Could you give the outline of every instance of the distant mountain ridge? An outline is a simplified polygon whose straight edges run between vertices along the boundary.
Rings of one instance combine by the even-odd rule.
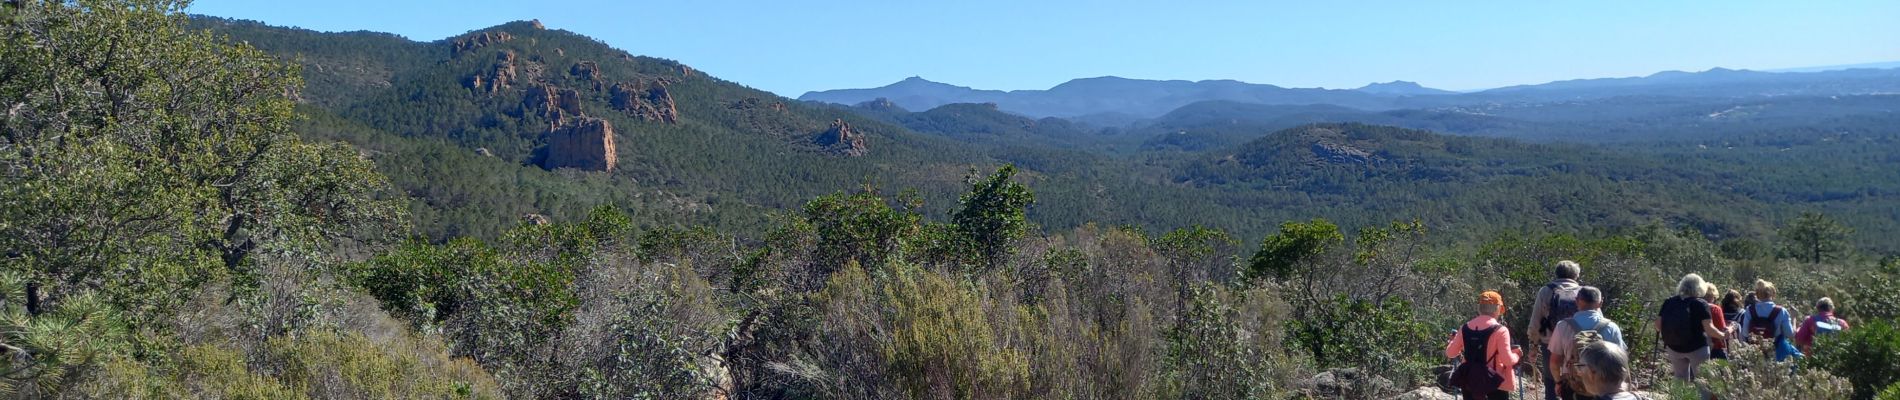
[[[851,105],[882,98],[908,109],[923,110],[954,103],[994,103],[1003,111],[1034,117],[1080,117],[1096,115],[1125,115],[1137,118],[1154,118],[1191,103],[1214,100],[1267,105],[1303,105],[1326,104],[1371,111],[1407,108],[1425,108],[1504,103],[1556,102],[1630,96],[1671,96],[1725,98],[1802,95],[1811,96],[1883,94],[1900,93],[1900,69],[1859,68],[1810,72],[1772,72],[1716,68],[1700,72],[1666,71],[1640,77],[1577,79],[1530,85],[1518,85],[1465,93],[1428,88],[1407,80],[1375,83],[1354,89],[1293,88],[1228,80],[1144,80],[1109,76],[1071,80],[1045,90],[981,90],[913,78],[879,88],[817,91],[800,95],[799,100]]]
[[[834,90],[805,93],[799,100],[851,105],[880,98],[887,99],[907,109],[926,110],[953,103],[996,103],[1001,110],[1033,117],[1072,117],[1096,114],[1126,114],[1143,118],[1158,116],[1181,106],[1207,100],[1225,100],[1264,104],[1335,104],[1364,109],[1393,108],[1395,94],[1354,90],[1285,87],[1228,80],[1187,81],[1183,80],[1147,80],[1105,76],[1072,80],[1045,90],[981,90],[924,80],[915,77],[879,88]]]
[[[1362,92],[1378,94],[1405,95],[1429,95],[1456,94],[1458,92],[1425,87],[1415,82],[1396,80],[1395,81],[1380,83],[1374,83],[1355,89]]]

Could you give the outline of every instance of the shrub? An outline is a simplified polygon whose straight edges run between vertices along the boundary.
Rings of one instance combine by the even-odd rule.
[[[1762,350],[1765,346],[1735,346],[1730,349],[1730,360],[1713,360],[1702,368],[1700,378],[1708,392],[1721,399],[1748,400],[1817,399],[1835,399],[1848,398],[1853,392],[1847,380],[1831,375],[1823,370],[1808,368],[1795,368],[1794,364],[1773,362]]]
[[[887,284],[882,287],[882,302],[889,305],[891,326],[890,339],[881,349],[907,388],[909,397],[916,398],[932,394],[962,398],[981,396],[1006,396],[1026,390],[1028,374],[1028,353],[997,344],[995,331],[981,306],[990,297],[979,287],[912,266],[904,265],[898,267]]]
[[[381,342],[357,333],[341,333],[313,328],[301,335],[275,337],[269,341],[269,358],[276,369],[277,379],[305,389],[310,396],[318,398],[421,398],[444,399],[500,398],[499,388],[491,378],[470,360],[448,358],[444,349],[424,344],[404,335]]]
[[[1890,320],[1864,321],[1837,335],[1819,338],[1814,351],[1807,360],[1807,365],[1820,368],[1848,379],[1853,385],[1855,399],[1870,399],[1881,389],[1900,381],[1900,327]]]
[[[1900,381],[1883,390],[1874,398],[1877,400],[1900,400]]]
[[[1237,398],[1283,398],[1292,381],[1285,373],[1298,369],[1281,349],[1279,336],[1273,328],[1273,322],[1283,319],[1284,315],[1268,316],[1271,301],[1269,292],[1259,290],[1236,292],[1217,285],[1201,285],[1192,289],[1189,301],[1175,328],[1169,331],[1168,371],[1175,379],[1164,379],[1175,386],[1176,397],[1196,399]]]
[[[1388,301],[1381,305],[1370,301],[1349,299],[1342,296],[1320,304],[1308,317],[1288,321],[1289,339],[1311,355],[1320,368],[1350,367],[1385,377],[1407,387],[1421,381],[1428,368],[1442,360],[1435,348],[1444,344],[1438,339],[1447,337],[1416,317],[1409,303],[1404,301]]]

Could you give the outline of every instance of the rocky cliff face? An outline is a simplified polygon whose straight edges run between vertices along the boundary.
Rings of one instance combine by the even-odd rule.
[[[609,121],[603,119],[587,117],[576,117],[565,125],[551,127],[547,134],[547,148],[541,164],[546,169],[571,168],[592,171],[612,171],[617,161],[613,127]]]
[[[839,119],[833,122],[828,129],[820,133],[815,139],[816,144],[824,147],[828,150],[851,156],[862,156],[869,151],[862,134],[856,131],[847,123]]]
[[[523,115],[538,115],[547,120],[553,125],[560,126],[567,117],[584,117],[581,107],[581,99],[579,94],[576,90],[554,86],[549,84],[541,84],[530,87],[523,101]]]
[[[645,121],[661,122],[670,124],[677,123],[679,117],[676,105],[666,86],[668,82],[661,79],[635,81],[614,84],[609,90],[611,99],[610,103],[613,108]]]
[[[570,74],[574,75],[584,82],[591,83],[597,91],[602,85],[602,80],[599,65],[592,61],[582,61],[572,66],[569,71]]]
[[[514,52],[505,50],[498,53],[496,63],[485,73],[479,73],[469,78],[465,82],[467,87],[479,93],[491,95],[510,88],[517,82],[517,71],[515,65],[517,56]]]
[[[513,35],[506,32],[495,31],[497,32],[483,32],[473,33],[454,40],[452,48],[452,56],[458,57],[469,52],[489,45],[506,42],[514,39]]]

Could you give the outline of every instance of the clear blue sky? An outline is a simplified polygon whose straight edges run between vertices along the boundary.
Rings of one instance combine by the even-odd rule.
[[[828,0],[760,1],[697,0],[569,2],[353,0],[308,1],[199,0],[188,12],[329,31],[366,30],[396,33],[415,40],[430,41],[514,20],[539,19],[548,27],[585,34],[632,53],[674,59],[723,78],[793,97],[810,90],[880,86],[911,76],[984,89],[1042,89],[1074,78],[1110,75],[1146,79],[1231,79],[1296,87],[1352,88],[1374,81],[1411,80],[1433,87],[1461,90],[1579,78],[1647,75],[1660,70],[1702,70],[1714,67],[1761,69],[1900,61],[1900,0],[1816,1],[1148,1],[1078,0],[834,1]]]

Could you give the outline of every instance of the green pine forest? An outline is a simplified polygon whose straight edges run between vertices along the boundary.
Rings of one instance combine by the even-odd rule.
[[[1435,384],[1445,334],[1469,317],[1478,291],[1500,290],[1513,310],[1526,310],[1558,259],[1582,262],[1584,282],[1604,288],[1608,314],[1626,327],[1640,387],[1671,397],[1900,399],[1900,229],[1900,95],[1726,99],[1669,96],[1385,111],[1204,101],[1134,124],[1017,116],[980,103],[908,111],[886,101],[843,106],[787,99],[674,61],[642,56],[536,21],[514,22],[426,42],[376,32],[321,32],[183,13],[185,3],[166,0],[0,1],[0,347],[0,394],[10,398],[1144,398],[1388,398]],[[1711,364],[1700,387],[1670,382],[1656,352],[1653,311],[1687,272],[1744,292],[1757,278],[1775,281],[1791,306],[1830,296],[1855,328],[1827,339],[1795,368],[1755,361]],[[612,126],[612,170],[543,169],[553,132],[594,117]],[[1521,311],[1506,315],[1513,328],[1529,323]],[[1708,110],[1744,110],[1713,121]],[[1315,375],[1358,377],[1320,384]]]

